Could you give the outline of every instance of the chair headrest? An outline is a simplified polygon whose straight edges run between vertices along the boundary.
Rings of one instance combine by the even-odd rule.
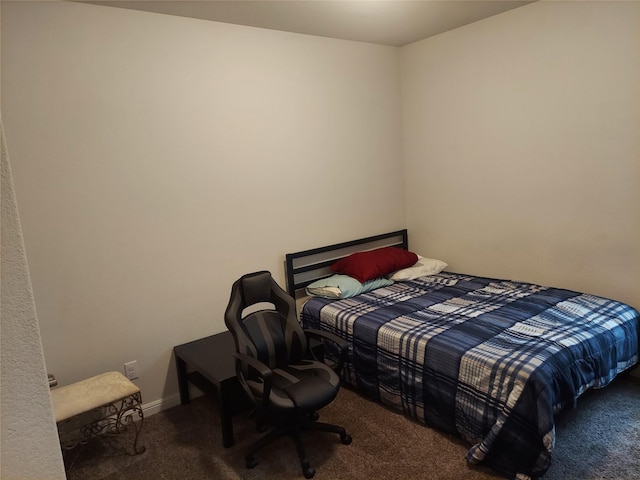
[[[258,303],[271,301],[271,295],[272,277],[270,272],[266,271],[245,275],[241,280],[242,288],[242,294],[245,305],[252,305]]]

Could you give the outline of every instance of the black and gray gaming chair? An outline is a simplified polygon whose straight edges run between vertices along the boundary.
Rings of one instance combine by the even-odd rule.
[[[251,446],[245,454],[246,466],[251,469],[257,465],[254,455],[259,449],[283,435],[292,435],[305,477],[312,478],[316,471],[310,466],[300,434],[305,428],[339,433],[341,442],[346,445],[351,444],[351,438],[343,427],[317,422],[317,411],[334,400],[339,390],[339,371],[346,357],[347,345],[345,341],[334,335],[318,330],[303,330],[296,317],[295,300],[278,285],[267,270],[244,275],[233,284],[229,303],[225,313],[225,322],[236,343],[236,368],[239,381],[255,407],[257,425],[262,428],[272,424],[275,428]],[[333,368],[318,360],[314,355],[316,348],[310,349],[309,342],[311,338],[338,346],[337,365]]]

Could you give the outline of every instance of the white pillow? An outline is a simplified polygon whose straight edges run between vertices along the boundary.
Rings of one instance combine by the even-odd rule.
[[[418,261],[412,266],[397,271],[392,274],[388,278],[395,281],[403,281],[412,280],[419,277],[433,275],[439,273],[449,265],[441,260],[426,258],[418,255]]]

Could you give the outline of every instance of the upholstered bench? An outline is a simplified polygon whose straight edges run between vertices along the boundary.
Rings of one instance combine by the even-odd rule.
[[[132,425],[135,430],[135,435],[133,449],[135,455],[144,452],[145,448],[137,445],[139,434],[141,430],[143,421],[143,414],[140,391],[138,387],[119,372],[114,371],[102,374],[68,385],[59,387],[51,390],[51,396],[55,420],[57,424],[62,449],[70,449],[81,443],[86,443],[90,437],[102,434],[117,434],[126,431],[128,426]],[[134,421],[137,415],[140,421]]]

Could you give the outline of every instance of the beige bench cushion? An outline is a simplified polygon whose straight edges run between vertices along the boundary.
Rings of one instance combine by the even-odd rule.
[[[112,371],[83,380],[69,385],[56,388],[51,391],[51,395],[55,420],[59,422],[80,414],[120,400],[139,392],[139,388],[119,372]]]

